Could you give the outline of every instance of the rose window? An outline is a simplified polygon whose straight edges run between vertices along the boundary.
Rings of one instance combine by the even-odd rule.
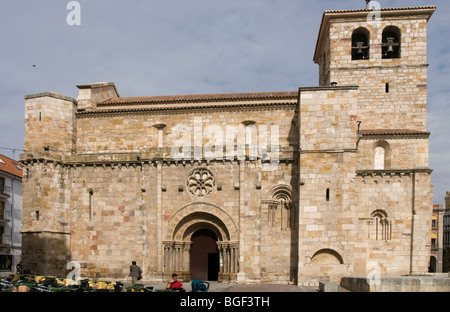
[[[212,192],[214,185],[214,177],[211,171],[205,168],[200,168],[194,170],[189,177],[187,182],[187,186],[189,190],[193,195],[201,197],[205,196]]]

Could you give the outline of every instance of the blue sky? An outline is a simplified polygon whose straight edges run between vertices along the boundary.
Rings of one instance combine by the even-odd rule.
[[[81,7],[81,26],[69,26],[66,21],[68,0],[17,0],[2,2],[0,13],[0,70],[0,108],[2,113],[0,137],[0,147],[23,149],[24,138],[24,95],[47,91],[57,91],[75,98],[79,95],[76,85],[95,82],[114,81],[121,96],[274,91],[296,90],[301,86],[318,86],[318,67],[312,60],[323,10],[356,9],[365,7],[364,0],[325,0],[317,1],[295,0],[189,0],[79,0]],[[427,5],[437,5],[437,9],[428,26],[429,79],[428,84],[428,130],[432,132],[430,140],[430,167],[434,170],[432,177],[435,190],[434,203],[443,204],[446,190],[450,190],[450,141],[449,136],[450,94],[449,73],[450,45],[447,39],[450,32],[450,4],[448,0],[379,0],[381,7],[397,7]],[[12,151],[0,149],[0,153],[13,157]],[[20,152],[14,152],[16,159]]]

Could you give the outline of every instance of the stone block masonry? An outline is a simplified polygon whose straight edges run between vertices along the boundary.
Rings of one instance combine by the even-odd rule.
[[[113,82],[78,85],[79,95],[76,100],[53,91],[25,96],[25,153],[20,157],[23,168],[23,265],[34,273],[68,275],[68,261],[80,262],[82,276],[98,279],[126,280],[132,259],[142,267],[144,280],[167,281],[175,271],[184,282],[194,279],[213,279],[225,283],[269,283],[317,286],[321,283],[339,283],[342,277],[377,275],[421,275],[428,271],[433,193],[429,165],[429,133],[426,129],[426,26],[436,7],[381,9],[381,21],[374,26],[366,21],[370,10],[326,11],[323,16],[314,59],[319,66],[319,87],[302,87],[293,91],[223,94],[120,97]],[[354,59],[355,34],[371,48],[364,58]],[[397,55],[391,58],[384,51],[386,29],[395,40]]]

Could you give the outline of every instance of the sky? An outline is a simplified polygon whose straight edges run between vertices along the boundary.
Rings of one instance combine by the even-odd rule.
[[[80,25],[69,25],[66,17],[74,11],[66,8],[70,0],[3,0],[0,5],[0,153],[18,159],[24,144],[24,95],[54,90],[77,99],[78,93],[77,85],[98,82],[114,82],[121,97],[135,96],[280,91],[294,91],[301,87],[318,85],[318,67],[312,60],[323,11],[365,8],[364,0],[322,0],[318,1],[290,0],[80,0]],[[450,40],[450,0],[379,0],[381,8],[430,5],[438,6],[428,25],[428,116],[427,127],[430,132],[430,165],[434,190],[434,204],[444,204],[445,191],[450,191],[450,137],[450,83]]]

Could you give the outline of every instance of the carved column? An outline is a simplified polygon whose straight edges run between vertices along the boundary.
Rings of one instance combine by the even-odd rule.
[[[241,281],[241,282],[245,281],[244,255],[247,251],[245,245],[246,240],[245,233],[245,225],[244,223],[246,215],[245,194],[245,160],[240,160],[239,163],[239,226],[239,240],[240,248],[239,252],[240,262],[240,268],[238,274],[238,282]]]
[[[231,277],[230,275],[230,280],[236,278],[235,274],[239,272],[239,243],[237,242],[229,242],[230,256],[230,270],[229,270]]]
[[[219,242],[217,242],[219,254],[219,262],[220,264],[219,269],[219,273],[223,273],[224,271],[224,262],[223,245]]]
[[[236,260],[235,255],[235,251],[236,251],[234,246],[230,246],[231,256],[231,264],[230,273],[235,273],[236,266],[235,264]]]
[[[182,242],[176,242],[175,244],[176,252],[175,271],[178,272],[182,272],[184,268],[183,267],[184,246],[184,243]]]
[[[178,268],[179,252],[179,248],[177,243],[174,243],[173,254],[173,270],[174,272],[178,272],[179,271]]]
[[[163,242],[164,248],[163,269],[164,273],[169,273],[170,275],[173,269],[173,242]]]
[[[189,264],[190,256],[189,258],[190,243],[186,242],[184,242],[182,248],[182,271],[187,272],[189,271]]]
[[[170,275],[173,270],[173,246],[170,245],[168,248],[168,261],[169,259],[168,264],[168,273],[169,271]]]
[[[169,268],[168,269],[169,259],[169,247],[166,245],[164,245],[164,258],[163,269],[163,273],[164,273],[168,272]]]
[[[228,245],[224,245],[224,273],[229,273],[229,250]]]

